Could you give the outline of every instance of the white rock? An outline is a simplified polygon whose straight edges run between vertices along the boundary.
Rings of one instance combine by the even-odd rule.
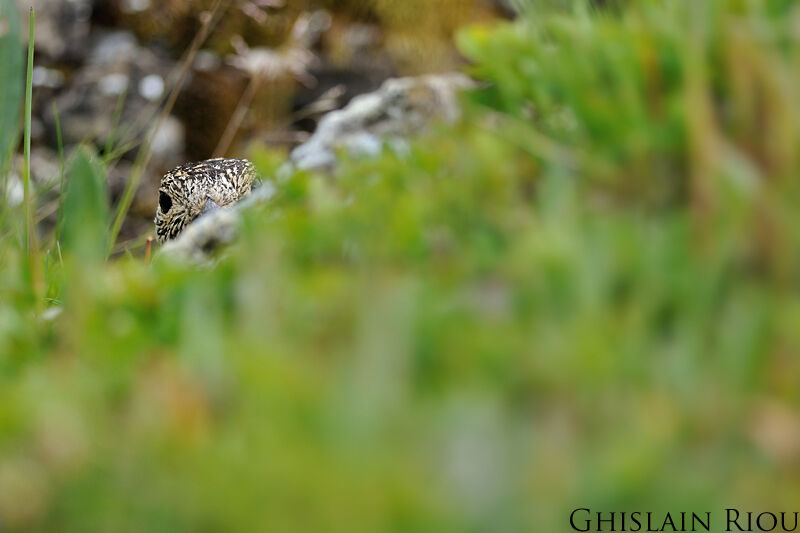
[[[139,94],[146,99],[150,101],[157,101],[163,95],[165,88],[165,83],[163,78],[157,74],[150,74],[141,79],[138,85]]]
[[[343,109],[329,113],[321,120],[316,131],[309,140],[292,151],[290,160],[298,169],[330,169],[336,162],[336,149],[344,149],[354,155],[373,155],[379,151],[383,141],[422,133],[434,120],[452,122],[458,119],[460,111],[456,96],[459,91],[474,85],[470,79],[460,74],[443,74],[408,78],[393,79],[386,81],[378,91],[356,97]]]

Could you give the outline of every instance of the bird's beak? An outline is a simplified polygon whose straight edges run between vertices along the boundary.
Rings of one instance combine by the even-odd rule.
[[[201,211],[200,216],[204,215],[215,210],[220,209],[220,206],[213,201],[212,199],[208,198],[202,210]]]

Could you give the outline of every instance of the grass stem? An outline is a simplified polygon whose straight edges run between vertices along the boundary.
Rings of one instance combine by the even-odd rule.
[[[64,180],[65,176],[65,165],[62,133],[60,121],[60,117],[56,103],[54,101],[52,106],[55,124],[59,161],[59,190],[58,205],[56,229],[55,233],[57,241],[60,237],[60,233],[62,225],[63,215]]]
[[[24,163],[23,180],[24,196],[23,200],[25,213],[24,228],[24,248],[29,262],[32,292],[36,305],[37,312],[41,311],[44,303],[41,297],[44,292],[44,279],[41,264],[39,260],[39,248],[37,236],[37,228],[34,218],[33,198],[31,192],[31,127],[32,105],[32,82],[34,51],[34,39],[35,15],[33,7],[31,7],[29,17],[29,33],[26,82],[24,128]]]
[[[33,213],[30,186],[31,177],[30,162],[31,130],[32,100],[32,79],[34,48],[34,10],[31,6],[29,18],[29,36],[27,61],[24,126],[24,141],[23,198],[25,212],[23,237],[24,241],[24,248],[26,255],[30,253],[35,235],[35,228],[33,228]]]

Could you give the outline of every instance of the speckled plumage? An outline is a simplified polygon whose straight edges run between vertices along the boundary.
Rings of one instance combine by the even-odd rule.
[[[252,163],[244,159],[232,159],[218,158],[179,166],[162,176],[159,192],[159,205],[156,212],[155,221],[157,240],[161,242],[174,238],[209,206],[215,204],[220,207],[225,207],[234,203],[244,196],[250,193],[256,174]]]

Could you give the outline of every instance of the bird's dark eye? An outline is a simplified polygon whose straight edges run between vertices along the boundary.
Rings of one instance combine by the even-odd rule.
[[[167,213],[172,206],[172,200],[168,194],[163,191],[160,191],[159,196],[159,204],[160,208],[163,213]]]

